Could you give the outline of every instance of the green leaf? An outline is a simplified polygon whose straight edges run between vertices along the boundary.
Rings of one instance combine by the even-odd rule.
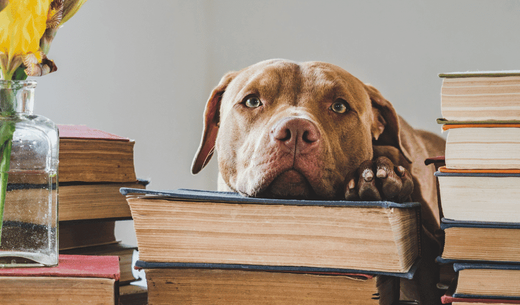
[[[5,143],[13,138],[13,135],[15,130],[15,126],[14,124],[10,122],[5,122],[0,128],[0,150],[5,144]]]
[[[15,70],[15,71],[12,77],[12,80],[26,80],[28,76],[27,75],[25,72],[25,67],[22,65]]]

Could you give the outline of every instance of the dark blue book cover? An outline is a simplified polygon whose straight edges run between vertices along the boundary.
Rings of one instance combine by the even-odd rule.
[[[415,273],[418,267],[420,260],[417,260],[410,270],[405,273],[384,272],[376,271],[351,269],[331,268],[301,267],[295,266],[245,265],[247,264],[218,264],[196,263],[179,263],[157,262],[148,262],[140,260],[137,260],[135,264],[135,268],[140,269],[188,268],[199,269],[217,269],[232,270],[255,271],[282,272],[310,274],[327,275],[352,275],[370,277],[378,275],[382,275],[409,279],[413,279]]]
[[[357,201],[335,200],[309,200],[287,199],[260,198],[256,197],[246,197],[237,193],[188,189],[166,190],[151,190],[128,188],[121,188],[120,191],[122,195],[135,194],[139,194],[157,196],[162,196],[174,200],[201,201],[208,201],[232,203],[243,204],[243,203],[254,204],[288,205],[309,206],[342,206],[346,207],[350,206],[371,208],[375,207],[388,208],[420,208],[420,203],[416,202],[398,203],[387,201]]]

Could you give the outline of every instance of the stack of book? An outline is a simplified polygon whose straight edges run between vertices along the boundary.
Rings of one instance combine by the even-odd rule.
[[[447,134],[445,161],[447,166],[440,168],[436,174],[438,178],[443,215],[442,226],[445,232],[445,247],[440,261],[455,262],[454,267],[458,274],[458,278],[452,290],[443,298],[443,302],[458,304],[491,303],[520,303],[520,114],[520,71],[505,71],[503,72],[473,72],[441,74],[443,81],[441,97],[441,107],[443,118],[439,120]]]
[[[234,193],[193,190],[157,191],[127,188],[120,191],[126,196],[133,216],[140,256],[136,266],[145,270],[148,286],[148,300],[150,304],[171,304],[200,303],[223,304],[235,303],[246,304],[397,304],[399,300],[399,288],[400,278],[413,278],[419,256],[420,203],[325,201],[265,199],[244,197]]]
[[[135,173],[134,162],[134,141],[99,130],[77,125],[58,125],[60,139],[59,162],[59,244],[60,254],[79,255],[114,255],[119,257],[121,276],[119,282],[122,296],[126,295],[126,291],[130,290],[134,293],[143,294],[143,290],[138,293],[134,287],[128,287],[131,283],[136,281],[132,271],[132,259],[137,247],[123,244],[115,239],[115,226],[117,221],[131,220],[131,213],[125,198],[118,190],[122,187],[145,188],[147,181],[138,180]]]

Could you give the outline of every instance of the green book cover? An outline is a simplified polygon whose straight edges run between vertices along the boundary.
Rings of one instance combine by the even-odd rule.
[[[505,70],[501,71],[472,71],[460,72],[440,73],[438,76],[442,78],[456,78],[479,77],[497,77],[516,76],[520,76],[520,70]]]

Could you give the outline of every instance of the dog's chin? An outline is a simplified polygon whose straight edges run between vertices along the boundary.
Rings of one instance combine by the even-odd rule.
[[[259,197],[281,198],[294,199],[308,199],[316,197],[312,187],[304,175],[297,171],[292,169],[282,173],[272,181],[270,185],[266,189],[266,190],[260,193]]]

